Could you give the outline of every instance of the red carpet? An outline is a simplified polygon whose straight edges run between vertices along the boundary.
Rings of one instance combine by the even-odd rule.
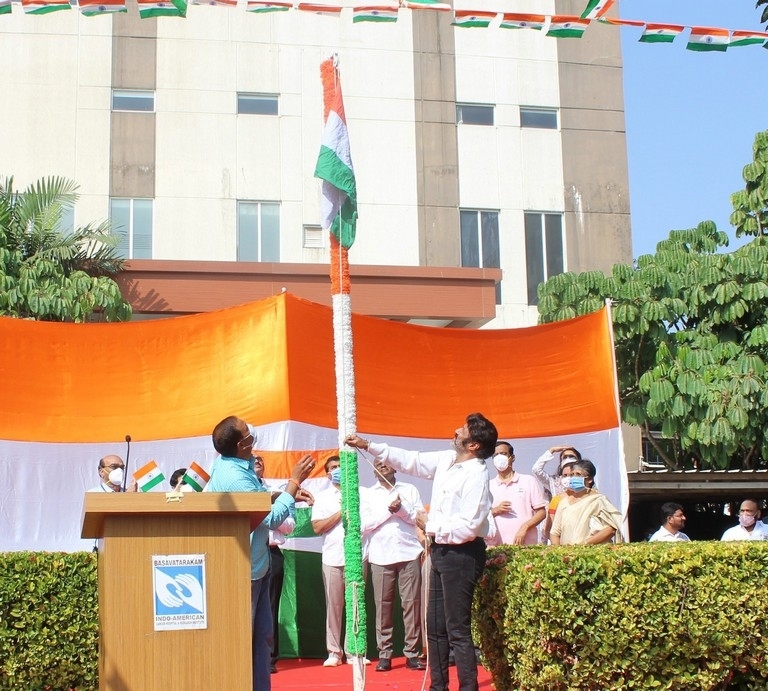
[[[346,664],[336,667],[327,668],[322,666],[323,659],[291,659],[279,661],[277,666],[278,672],[271,677],[273,691],[292,691],[296,689],[307,691],[338,689],[352,689],[352,667]],[[418,671],[410,670],[405,667],[405,657],[393,658],[392,670],[388,672],[375,672],[376,661],[365,667],[365,688],[377,691],[419,691],[423,688],[428,690],[429,680],[428,671]],[[493,688],[490,675],[483,667],[478,667],[480,691],[489,691]],[[450,683],[451,689],[459,688],[455,667],[450,667]]]

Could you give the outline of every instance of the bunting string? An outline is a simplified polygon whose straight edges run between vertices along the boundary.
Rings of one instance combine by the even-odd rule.
[[[387,4],[372,4],[349,7],[329,3],[291,2],[283,0],[186,0],[137,0],[140,18],[164,16],[185,17],[189,5],[209,5],[234,9],[241,6],[250,14],[268,14],[278,12],[296,11],[340,19],[342,11],[351,9],[353,23],[395,23],[403,10],[440,12],[452,15],[452,25],[458,28],[532,30],[553,38],[581,38],[590,25],[595,22],[605,25],[641,28],[640,43],[671,43],[685,31],[689,31],[686,49],[694,51],[724,51],[729,48],[768,44],[768,32],[664,23],[606,16],[617,0],[588,0],[582,15],[554,15],[506,12],[486,9],[454,9],[450,3],[437,0],[401,0]],[[14,5],[19,5],[25,14],[44,14],[62,10],[79,9],[84,16],[94,16],[127,11],[126,0],[0,0],[0,15],[12,13]]]

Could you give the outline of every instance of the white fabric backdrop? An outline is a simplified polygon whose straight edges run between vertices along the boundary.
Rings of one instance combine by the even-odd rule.
[[[93,541],[80,539],[84,492],[99,484],[97,469],[99,458],[111,453],[125,458],[125,442],[90,444],[62,444],[0,441],[0,551],[30,550],[39,551],[75,551],[92,549]],[[559,437],[518,440],[508,439],[515,449],[517,471],[528,473],[536,459],[550,446],[568,444],[576,447],[598,467],[597,486],[625,515],[628,504],[627,484],[620,429]],[[155,460],[167,479],[176,468],[185,467],[194,459],[209,471],[216,456],[209,437],[201,437],[131,443],[129,474],[150,460]],[[257,449],[266,451],[328,449],[337,445],[337,431],[296,422],[286,422],[257,427]],[[448,429],[444,440],[385,437],[362,430],[361,436],[409,449],[434,450],[447,448],[453,431]],[[371,485],[376,481],[364,453],[359,463],[361,485]],[[418,486],[425,504],[430,501],[430,482],[399,475],[400,479]],[[328,485],[325,479],[314,479],[306,486],[316,493]],[[301,540],[304,549],[315,549],[314,541]],[[157,491],[168,491],[167,483]],[[548,471],[555,472],[553,461]]]

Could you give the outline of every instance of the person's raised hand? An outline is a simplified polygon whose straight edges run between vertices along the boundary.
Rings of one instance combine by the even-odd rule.
[[[307,454],[300,459],[294,467],[291,474],[291,478],[298,486],[310,475],[315,466],[315,462],[311,455]]]
[[[356,434],[351,434],[346,437],[344,441],[346,445],[351,447],[360,449],[367,450],[370,442],[360,437]]]

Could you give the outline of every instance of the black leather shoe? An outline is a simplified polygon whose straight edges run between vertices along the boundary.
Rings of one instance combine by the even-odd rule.
[[[426,666],[423,662],[416,657],[406,658],[406,668],[413,670],[425,670]]]
[[[385,658],[380,658],[375,668],[375,671],[391,671],[391,659]]]

